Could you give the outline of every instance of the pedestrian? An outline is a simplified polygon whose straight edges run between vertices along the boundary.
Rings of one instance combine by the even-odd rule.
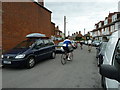
[[[83,43],[84,42],[80,41],[80,46],[82,50],[83,48]]]
[[[91,52],[92,46],[92,40],[90,38],[88,41],[88,51]]]

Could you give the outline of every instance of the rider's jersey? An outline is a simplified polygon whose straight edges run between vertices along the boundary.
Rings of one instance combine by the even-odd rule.
[[[70,40],[68,39],[67,39],[63,41],[63,46],[68,47],[68,45],[72,44]]]

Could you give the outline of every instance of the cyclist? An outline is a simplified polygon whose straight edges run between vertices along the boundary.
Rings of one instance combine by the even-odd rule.
[[[68,38],[67,36],[63,42],[63,48],[65,51],[66,53],[67,51],[67,59],[70,60],[70,59],[69,56],[70,58],[70,53],[73,49],[71,48],[73,47],[72,43]]]

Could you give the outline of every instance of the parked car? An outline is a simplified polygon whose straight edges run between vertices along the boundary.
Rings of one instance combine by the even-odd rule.
[[[58,45],[54,46],[56,47],[56,54],[60,54],[64,53],[63,44],[63,42],[59,42]]]
[[[104,56],[103,59],[104,57],[103,65],[101,65],[100,69],[100,73],[102,77],[101,79],[101,83],[103,87],[104,88],[108,90],[109,89],[116,88],[114,89],[119,90],[120,88],[120,37],[119,33],[120,33],[119,31],[117,31],[113,33],[108,43],[107,44]]]
[[[92,43],[92,46],[98,47],[101,43],[102,42],[98,40],[94,40]]]
[[[34,67],[37,62],[44,59],[49,58],[50,58],[54,59],[55,57],[55,46],[53,41],[49,39],[43,38],[30,38],[32,39],[28,39],[24,41],[23,41],[14,48],[10,50],[2,55],[2,65],[5,66],[12,66],[16,67],[17,65],[17,67],[22,66],[26,66],[24,67],[30,68]]]
[[[102,42],[100,46],[96,48],[97,50],[96,57],[98,62],[97,65],[100,66],[103,62],[103,56],[104,56],[107,43],[108,42]]]

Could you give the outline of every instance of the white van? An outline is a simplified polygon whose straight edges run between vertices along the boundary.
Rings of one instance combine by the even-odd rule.
[[[100,73],[102,76],[101,83],[104,89],[105,87],[107,90],[115,88],[115,90],[120,90],[120,30],[115,32],[111,35],[109,42],[108,41],[107,46],[105,52],[104,58],[103,65],[101,65],[100,69]]]

